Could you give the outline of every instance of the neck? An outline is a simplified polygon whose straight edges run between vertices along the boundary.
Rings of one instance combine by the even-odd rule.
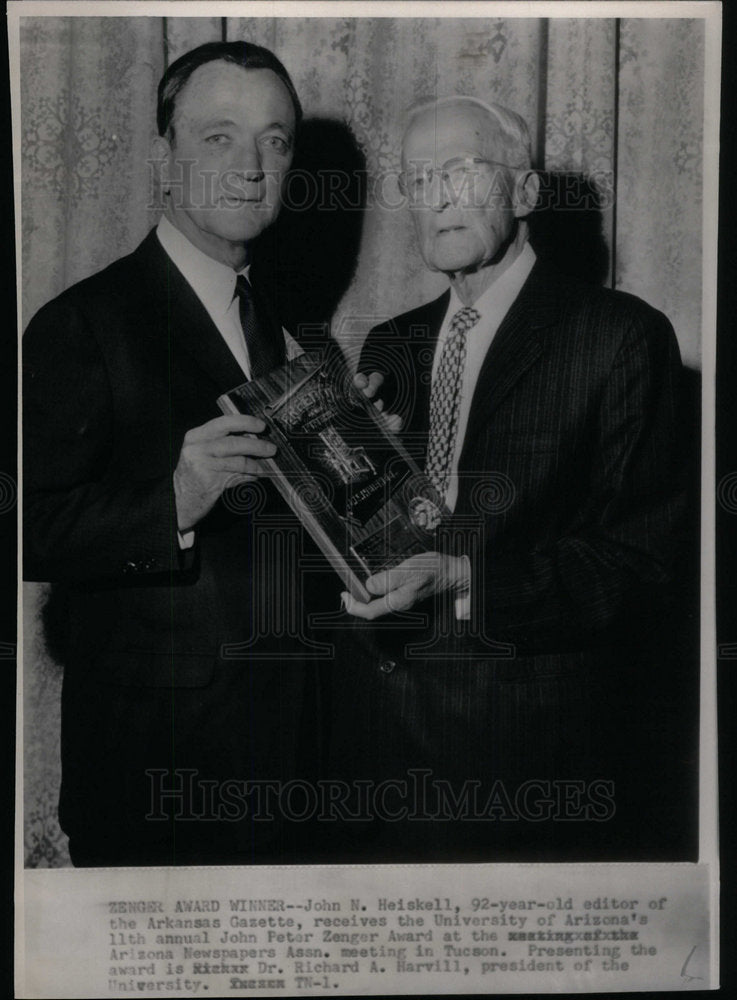
[[[448,277],[459,298],[464,305],[473,305],[515,261],[519,256],[527,241],[528,233],[527,224],[522,220],[516,228],[512,238],[492,260],[472,270],[453,272],[448,273]]]
[[[194,224],[186,214],[172,209],[171,205],[167,204],[164,213],[169,222],[177,229],[196,247],[206,255],[238,272],[249,262],[248,244],[242,242],[232,243],[222,238],[206,233]]]

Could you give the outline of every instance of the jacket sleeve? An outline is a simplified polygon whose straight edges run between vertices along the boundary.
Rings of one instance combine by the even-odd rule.
[[[590,490],[577,500],[575,515],[567,517],[565,529],[546,547],[518,545],[495,548],[494,542],[472,546],[471,633],[514,644],[522,651],[576,647],[621,633],[622,623],[634,624],[666,594],[686,504],[685,473],[676,429],[684,378],[676,338],[668,320],[655,310],[645,307],[627,311],[627,320],[610,333],[620,342],[592,417],[596,428],[594,445],[579,458],[588,465]],[[386,406],[392,408],[392,387],[389,379]]]
[[[596,416],[597,435],[591,451],[580,458],[590,465],[590,493],[579,500],[574,527],[563,533],[549,547],[511,552],[498,556],[487,548],[475,567],[476,613],[484,617],[487,634],[533,648],[584,643],[630,625],[637,629],[663,595],[670,578],[677,538],[686,504],[685,476],[676,429],[684,376],[675,335],[664,315],[648,309],[635,317],[624,334],[604,386]]]
[[[176,512],[170,471],[145,481],[133,481],[121,473],[115,463],[115,435],[126,431],[116,426],[111,378],[91,322],[79,304],[66,299],[49,304],[32,320],[23,339],[23,495],[24,573],[26,579],[81,581],[177,571],[192,563],[193,553],[180,551],[176,530]]]

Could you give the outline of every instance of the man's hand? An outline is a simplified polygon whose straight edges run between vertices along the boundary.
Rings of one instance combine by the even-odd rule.
[[[380,414],[386,428],[396,434],[401,430],[402,422],[401,416],[397,414],[383,414],[383,408],[384,404],[382,399],[373,400],[384,381],[384,376],[376,371],[367,376],[362,373],[357,373],[354,378],[354,386],[363,392],[368,399],[374,401],[374,406]]]
[[[173,478],[179,532],[184,533],[191,530],[212,508],[226,487],[240,482],[251,481],[267,472],[261,460],[275,455],[276,447],[272,442],[254,437],[265,429],[264,421],[248,415],[234,414],[216,418],[186,433]]]
[[[396,567],[367,578],[366,587],[372,595],[382,595],[366,604],[359,602],[346,592],[342,594],[345,610],[350,614],[369,621],[386,614],[407,611],[426,598],[435,594],[450,591],[460,596],[467,592],[470,585],[470,565],[467,558],[447,555],[436,552],[429,552],[412,556]]]

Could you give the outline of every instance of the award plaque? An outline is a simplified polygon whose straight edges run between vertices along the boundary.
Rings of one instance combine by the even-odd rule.
[[[366,602],[372,598],[363,584],[368,576],[401,563],[411,555],[436,549],[435,535],[445,513],[440,496],[395,435],[385,428],[376,407],[356,388],[343,360],[305,353],[258,379],[241,385],[217,399],[223,413],[244,413],[262,418],[266,425],[265,435],[277,445],[277,454],[266,461],[275,485],[356,599]]]

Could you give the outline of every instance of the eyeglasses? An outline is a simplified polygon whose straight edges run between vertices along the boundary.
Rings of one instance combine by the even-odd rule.
[[[435,178],[438,177],[447,190],[457,197],[479,180],[488,180],[494,176],[494,167],[506,170],[517,170],[521,168],[477,157],[454,157],[439,167],[420,165],[401,172],[398,177],[400,191],[413,204],[423,201]]]

